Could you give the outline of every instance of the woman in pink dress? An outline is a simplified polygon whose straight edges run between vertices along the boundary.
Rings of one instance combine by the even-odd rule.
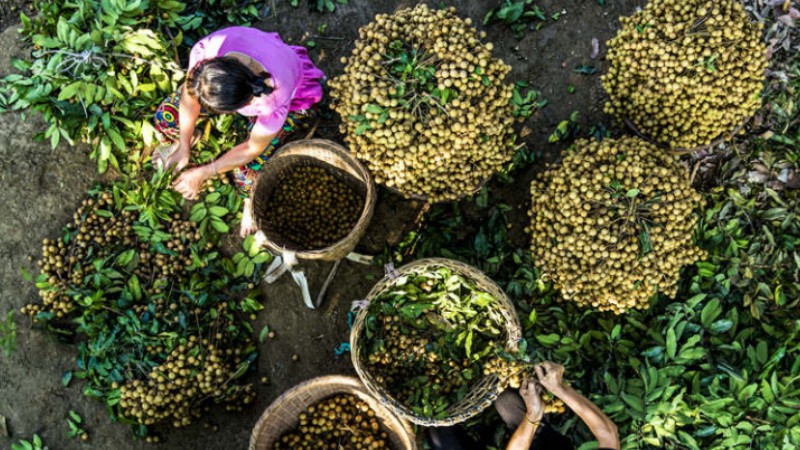
[[[249,194],[257,172],[269,156],[309,115],[309,109],[321,100],[323,93],[320,83],[325,74],[311,62],[305,48],[286,45],[277,34],[244,27],[232,27],[217,31],[196,43],[191,51],[188,77],[182,89],[168,98],[157,110],[155,124],[165,140],[173,142],[169,151],[163,158],[164,166],[179,171],[188,166],[195,126],[202,113],[238,113],[251,118],[252,128],[248,139],[232,148],[215,161],[208,164],[187,169],[175,181],[174,188],[190,201],[196,199],[206,179],[222,173],[229,173],[245,198],[241,234],[245,236],[255,231],[252,201]]]

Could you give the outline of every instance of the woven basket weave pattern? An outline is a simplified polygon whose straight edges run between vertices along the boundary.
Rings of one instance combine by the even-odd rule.
[[[332,396],[339,394],[349,394],[354,395],[368,404],[375,414],[382,427],[388,434],[393,450],[416,450],[417,448],[414,435],[408,423],[400,419],[388,409],[384,407],[368,392],[360,381],[354,377],[334,375],[312,379],[293,388],[274,401],[261,416],[253,430],[250,441],[249,450],[272,450],[275,442],[285,433],[295,428],[299,421],[298,416],[310,406]]]
[[[369,307],[361,310],[357,315],[352,328],[350,339],[352,360],[357,372],[367,389],[380,400],[382,404],[400,416],[414,423],[425,426],[448,426],[463,422],[483,411],[492,404],[500,393],[500,379],[495,375],[486,376],[473,386],[467,396],[458,403],[450,407],[446,418],[438,419],[418,416],[413,410],[398,401],[381,385],[377,383],[362,362],[360,340],[365,325]],[[517,351],[522,332],[515,309],[509,298],[500,287],[480,271],[466,264],[457,261],[440,258],[430,258],[416,261],[398,269],[399,275],[445,267],[475,283],[476,288],[492,295],[497,301],[497,309],[505,319],[506,339],[506,349],[513,353]],[[370,303],[380,294],[393,287],[395,280],[387,276],[377,283],[368,294],[367,299]]]
[[[363,236],[371,220],[377,198],[375,187],[369,171],[343,147],[333,142],[320,139],[310,139],[291,142],[284,146],[269,159],[260,172],[253,189],[254,213],[257,227],[264,232],[267,239],[265,244],[271,252],[280,254],[285,250],[294,250],[300,259],[335,261],[343,258],[351,252]],[[267,201],[278,185],[282,173],[289,167],[312,165],[328,169],[336,176],[347,182],[359,191],[365,199],[364,205],[360,218],[349,234],[339,241],[325,248],[312,250],[295,248],[282,236],[279,230],[270,229],[265,222]]]

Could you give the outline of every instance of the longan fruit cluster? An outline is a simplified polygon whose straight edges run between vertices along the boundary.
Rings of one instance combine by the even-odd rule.
[[[497,375],[500,381],[500,387],[502,391],[507,388],[518,389],[522,386],[523,381],[526,376],[531,377],[529,366],[514,361],[510,361],[499,357],[493,357],[487,361],[484,367],[483,375]],[[544,412],[548,414],[560,414],[566,412],[566,406],[562,400],[553,396],[548,392],[544,392],[540,395],[545,406]]]
[[[120,389],[120,406],[125,416],[141,424],[150,425],[160,422],[170,420],[175,428],[189,425],[201,413],[197,406],[204,400],[210,398],[219,403],[224,401],[228,410],[239,410],[242,406],[233,404],[236,400],[245,405],[253,402],[254,396],[251,386],[234,386],[229,384],[241,360],[236,351],[229,349],[224,351],[206,339],[200,340],[192,336],[183,344],[178,346],[171,352],[163,363],[150,370],[145,380],[133,379],[126,382]],[[164,349],[150,348],[154,356]]]
[[[651,0],[644,9],[629,17],[621,18],[622,27],[617,36],[610,41],[608,47],[609,73],[603,76],[603,85],[610,98],[605,111],[622,120],[627,119],[649,138],[672,149],[691,149],[707,145],[741,125],[758,110],[767,61],[767,51],[761,37],[764,24],[750,21],[741,3],[734,0]]]
[[[360,36],[350,58],[342,58],[346,64],[344,74],[331,81],[333,106],[343,119],[342,131],[356,156],[367,165],[378,183],[397,190],[407,196],[423,196],[432,202],[456,200],[475,191],[482,181],[490,177],[513,156],[512,86],[503,82],[511,68],[492,56],[493,44],[482,42],[470,19],[460,19],[453,8],[434,10],[421,3],[413,9],[403,9],[391,15],[381,14],[374,21],[359,30]],[[434,75],[426,82],[416,82],[420,77],[401,73],[409,66],[401,62],[410,57],[419,70]]]
[[[147,243],[138,238],[133,225],[138,217],[134,211],[115,209],[113,194],[105,191],[96,197],[84,200],[66,228],[68,239],[43,239],[42,257],[38,262],[41,272],[46,276],[47,286],[38,291],[43,303],[24,306],[22,312],[33,317],[42,312],[48,312],[61,319],[77,308],[67,293],[71,286],[82,286],[86,277],[90,276],[96,272],[93,260],[117,256],[127,250],[136,250],[132,262],[136,265],[132,271],[141,281],[153,279],[153,283],[142,287],[146,294],[161,292],[157,281],[171,277],[183,277],[186,273],[186,268],[192,265],[190,246],[200,240],[201,236],[192,222],[180,219],[180,215],[175,215],[164,231],[170,235],[162,244],[163,253],[156,251]]]
[[[622,313],[631,308],[643,309],[648,307],[650,299],[658,292],[674,297],[681,267],[704,257],[704,252],[693,245],[692,238],[697,220],[692,211],[703,202],[701,196],[691,187],[687,170],[677,159],[640,138],[624,137],[618,140],[608,139],[598,142],[582,140],[577,142],[575,151],[566,155],[562,164],[543,173],[532,183],[532,206],[531,211],[532,253],[547,276],[551,278],[566,299],[604,311]]]
[[[307,408],[305,412],[299,415],[299,424],[295,429],[281,436],[274,444],[273,450],[392,450],[388,434],[382,429],[374,411],[363,401],[352,395],[335,395]]]
[[[359,221],[366,197],[361,194],[349,184],[324,168],[315,166],[297,166],[289,169],[281,175],[278,185],[264,207],[266,227],[277,230],[301,249],[307,250],[323,248],[335,243],[348,235]]]

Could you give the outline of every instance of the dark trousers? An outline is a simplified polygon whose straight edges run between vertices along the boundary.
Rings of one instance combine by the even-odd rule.
[[[459,426],[429,428],[429,440],[433,450],[475,450],[485,447],[471,439],[463,428]],[[524,419],[526,413],[526,409],[523,399],[515,392],[507,390],[500,395],[494,405],[507,427],[513,431],[517,429]],[[561,434],[544,421],[538,430],[531,446],[531,450],[570,450],[574,448],[570,440]]]

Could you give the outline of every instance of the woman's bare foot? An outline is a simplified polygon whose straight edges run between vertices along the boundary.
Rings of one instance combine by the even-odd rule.
[[[240,234],[244,238],[258,230],[255,224],[255,220],[253,212],[253,206],[252,199],[248,198],[244,200],[244,206],[242,216]]]

